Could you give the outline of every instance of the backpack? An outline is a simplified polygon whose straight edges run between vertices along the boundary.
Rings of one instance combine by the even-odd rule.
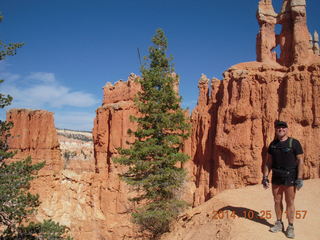
[[[296,170],[294,169],[279,169],[273,168],[273,174],[278,177],[282,178],[283,177],[287,177],[292,174],[296,174]],[[270,147],[274,149],[279,149],[283,152],[288,153],[291,151],[293,151],[293,138],[289,137],[289,146],[287,147],[278,147],[272,144]]]
[[[281,151],[288,153],[288,152],[293,151],[292,142],[293,142],[293,138],[289,137],[288,140],[289,138],[289,147],[278,147],[273,144],[272,143],[270,147],[274,149],[281,149]]]

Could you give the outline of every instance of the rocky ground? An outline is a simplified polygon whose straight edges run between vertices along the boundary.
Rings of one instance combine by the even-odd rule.
[[[239,189],[226,190],[200,206],[189,210],[181,216],[179,220],[173,227],[172,232],[163,236],[162,240],[210,240],[214,239],[229,240],[283,240],[287,239],[283,232],[275,233],[268,232],[270,226],[274,223],[275,215],[273,205],[271,189],[264,190],[261,185],[256,185]],[[320,179],[306,180],[305,185],[301,190],[297,192],[296,201],[295,239],[319,240],[320,232],[319,226],[320,222],[320,210],[319,206],[320,190]],[[284,220],[285,228],[288,220]]]

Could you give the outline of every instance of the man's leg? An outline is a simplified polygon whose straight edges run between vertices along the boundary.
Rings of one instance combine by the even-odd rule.
[[[275,223],[275,225],[270,228],[270,231],[275,233],[283,230],[282,216],[283,210],[283,204],[282,202],[283,198],[284,186],[272,184],[272,189],[274,200],[274,204],[277,220]]]
[[[285,187],[285,194],[286,206],[287,216],[289,224],[287,229],[286,230],[286,236],[289,238],[293,238],[295,237],[293,224],[295,213],[295,209],[294,202],[296,189],[295,186],[287,186],[289,187]]]
[[[283,199],[284,187],[280,185],[278,185],[272,184],[272,191],[274,199],[274,204],[276,216],[278,221],[281,221],[282,217],[283,209]]]
[[[289,224],[293,224],[295,212],[295,207],[294,202],[296,190],[295,191],[295,186],[287,186],[284,191],[285,195],[286,207],[287,216]]]

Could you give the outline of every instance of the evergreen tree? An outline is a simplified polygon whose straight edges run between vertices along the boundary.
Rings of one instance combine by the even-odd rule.
[[[13,157],[15,153],[9,151],[7,142],[10,135],[9,130],[13,127],[12,122],[0,121],[0,240],[60,240],[67,239],[72,240],[66,236],[67,228],[50,220],[46,220],[41,223],[30,222],[30,217],[35,213],[40,203],[38,195],[34,195],[29,192],[30,186],[30,181],[35,178],[38,171],[43,167],[45,163],[32,164],[30,156],[24,160],[8,163],[5,160]],[[15,55],[16,49],[22,47],[23,43],[11,43],[7,44],[0,40],[0,61],[5,59],[6,57]],[[0,94],[0,110],[11,104],[12,96]],[[4,18],[0,15],[0,21]],[[0,84],[4,81],[1,79]]]
[[[135,141],[130,144],[130,149],[120,149],[120,157],[116,158],[115,162],[128,166],[128,171],[121,175],[122,179],[128,184],[132,186],[138,192],[136,197],[130,200],[143,204],[133,214],[133,222],[139,224],[143,230],[147,230],[152,234],[154,238],[169,230],[169,223],[176,217],[181,209],[186,205],[184,201],[179,200],[178,193],[185,179],[185,171],[177,165],[186,161],[189,157],[182,153],[183,140],[187,138],[190,127],[180,106],[181,99],[175,91],[174,86],[178,84],[178,77],[173,74],[174,70],[171,62],[171,58],[166,57],[167,45],[167,39],[163,32],[160,28],[156,33],[152,40],[154,46],[149,47],[149,56],[145,58],[147,63],[141,67],[142,77],[138,80],[141,86],[141,90],[138,94],[135,100],[135,104],[141,115],[139,116],[131,116],[131,120],[137,123],[137,131],[129,130],[129,134],[135,135]]]

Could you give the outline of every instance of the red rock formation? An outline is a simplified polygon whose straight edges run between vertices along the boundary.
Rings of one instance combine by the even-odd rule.
[[[14,137],[9,138],[9,145],[11,150],[16,150],[18,151],[14,158],[15,159],[23,159],[30,155],[35,163],[39,162],[46,161],[46,165],[42,171],[46,170],[56,172],[60,171],[63,167],[63,164],[60,157],[60,152],[58,139],[54,123],[53,113],[41,110],[13,109],[7,112],[7,121],[13,122],[13,127],[10,134]]]
[[[124,82],[121,80],[117,82],[113,85],[109,82],[103,87],[103,105],[106,104],[112,104],[124,101],[129,101],[131,102],[134,98],[136,94],[140,89],[139,84],[135,83],[135,79],[138,77],[133,73],[131,73],[128,78],[128,81]]]
[[[132,226],[129,213],[132,208],[132,204],[128,200],[130,193],[128,186],[119,178],[119,174],[123,172],[124,168],[113,163],[112,158],[118,154],[117,149],[128,146],[127,141],[133,141],[132,137],[127,134],[129,128],[134,129],[135,124],[130,121],[130,115],[137,115],[137,111],[134,105],[133,98],[140,89],[140,87],[135,81],[137,75],[131,74],[126,82],[119,81],[113,85],[107,84],[104,88],[104,96],[102,106],[97,109],[97,115],[94,122],[93,136],[94,144],[95,164],[96,172],[105,177],[105,186],[104,204],[105,202],[104,211],[108,217],[115,221],[108,227],[113,239],[120,239],[119,236],[132,235]]]
[[[107,84],[104,88],[103,105],[96,110],[97,114],[94,123],[93,135],[96,173],[103,176],[105,192],[101,196],[105,199],[100,202],[106,203],[103,206],[103,211],[109,220],[113,220],[112,224],[107,226],[111,239],[121,239],[125,236],[131,237],[135,236],[132,231],[133,225],[130,221],[130,214],[133,208],[132,203],[127,199],[134,194],[124,182],[119,179],[119,174],[124,172],[125,167],[117,165],[113,162],[113,158],[117,156],[118,152],[117,149],[128,147],[128,143],[134,140],[133,136],[129,136],[127,132],[129,128],[135,130],[136,124],[130,121],[130,116],[137,116],[138,113],[133,100],[141,86],[134,81],[139,77],[131,73],[127,82],[119,81],[113,85]],[[192,202],[193,191],[187,188],[182,194]],[[185,148],[185,152],[191,152],[189,148]],[[191,167],[189,162],[184,167]],[[175,90],[179,91],[177,85]],[[190,138],[187,142],[190,142]]]
[[[307,26],[306,15],[306,0],[284,0],[283,3],[281,12],[277,15],[275,12],[272,5],[272,0],[260,0],[257,13],[257,18],[260,26],[260,30],[257,36],[257,61],[272,64],[279,63],[280,65],[288,67],[294,63],[297,64],[309,64],[313,63],[315,58],[317,59],[319,54],[313,49],[312,42],[310,45],[310,34]],[[275,25],[279,23],[282,27],[282,32],[278,35],[275,34]],[[276,53],[273,51],[279,43],[281,51],[279,58],[276,59]]]
[[[293,26],[293,63],[299,64],[303,64],[310,63],[314,57],[313,51],[310,51],[309,42],[309,31],[307,25],[306,4],[306,0],[291,0],[290,4],[291,10],[291,15]]]
[[[127,82],[118,81],[115,85],[107,84],[104,88],[103,105],[97,109],[97,115],[94,122],[93,136],[95,153],[96,168],[96,172],[108,172],[112,169],[111,157],[117,153],[117,148],[127,146],[127,142],[130,138],[127,133],[128,129],[132,127],[132,123],[129,119],[130,115],[134,115],[138,112],[135,109],[133,99],[140,88],[136,82],[134,81],[137,76],[131,73]]]
[[[276,38],[274,28],[275,30],[275,25],[277,21],[277,15],[274,10],[272,4],[272,0],[260,0],[259,5],[257,13],[257,17],[260,28],[260,30],[257,36],[257,43],[256,47],[257,57],[257,61],[273,63],[276,62],[276,53],[271,51],[276,47]]]
[[[267,147],[274,137],[274,120],[281,119],[288,122],[291,130],[291,135],[301,141],[305,152],[304,178],[318,178],[320,174],[320,155],[317,150],[318,144],[311,139],[317,139],[320,133],[319,126],[319,103],[320,61],[318,50],[318,37],[315,33],[313,48],[310,44],[310,39],[306,21],[305,1],[291,0],[284,0],[282,11],[277,17],[277,23],[283,24],[282,33],[276,38],[281,48],[281,55],[277,61],[280,65],[274,61],[274,55],[271,51],[275,47],[274,42],[275,37],[274,32],[275,16],[271,0],[260,0],[257,16],[260,26],[260,32],[257,38],[257,62],[244,63],[233,66],[224,73],[224,80],[211,80],[211,89],[208,85],[210,81],[202,76],[199,82],[200,90],[198,104],[192,114],[193,131],[191,140],[192,148],[192,160],[195,166],[193,172],[196,185],[193,204],[197,205],[210,198],[217,193],[226,189],[260,183],[262,163],[266,156]]]
[[[278,60],[282,65],[286,66],[290,66],[293,62],[294,57],[293,54],[294,54],[292,50],[293,42],[293,36],[291,16],[291,11],[290,2],[286,1],[284,1],[282,6],[282,10],[278,16],[278,23],[282,25],[282,29],[280,35],[277,36],[277,42],[280,46],[281,51],[280,56]]]
[[[82,159],[75,159],[73,164],[65,163],[62,159],[56,130],[54,126],[53,114],[47,111],[39,110],[13,109],[7,113],[7,120],[13,122],[14,126],[11,130],[12,138],[10,139],[9,144],[10,149],[18,151],[13,160],[20,160],[30,155],[34,163],[46,160],[46,166],[40,170],[37,179],[32,182],[32,191],[39,194],[41,203],[36,216],[37,221],[50,218],[70,228],[70,233],[76,240],[99,239],[108,239],[112,240],[125,239],[133,235],[133,229],[129,214],[125,214],[130,210],[130,205],[127,200],[128,195],[123,183],[119,180],[118,171],[113,165],[106,168],[101,168],[100,174],[90,170],[98,168],[89,166],[91,162],[88,158],[88,163],[80,165],[73,165]],[[114,142],[108,146],[116,148],[119,142],[115,139],[118,132],[118,128],[116,124],[120,120],[114,115],[114,121],[111,133],[115,134],[113,138]],[[111,109],[118,109],[120,113],[123,108],[114,108],[113,104]],[[126,122],[128,118],[124,118]]]
[[[319,101],[320,63],[309,65],[295,65],[288,69],[284,67],[276,68],[272,66],[253,62],[241,64],[232,67],[224,73],[224,79],[220,81],[212,80],[211,95],[209,93],[208,83],[201,80],[199,84],[200,91],[199,102],[192,115],[194,129],[192,137],[193,160],[195,167],[194,175],[197,180],[196,184],[197,188],[194,198],[194,205],[198,205],[221,190],[260,183],[262,162],[266,155],[266,149],[274,136],[274,120],[281,119],[287,121],[291,130],[290,134],[301,141],[305,152],[305,178],[318,178],[320,174],[320,155],[317,150],[318,144],[311,140],[320,135],[319,122],[319,110],[316,106]]]
[[[257,38],[257,62],[242,63],[231,67],[224,74],[224,80],[210,79],[203,75],[199,82],[199,96],[198,103],[191,116],[192,130],[191,137],[185,141],[184,152],[191,156],[190,160],[182,166],[190,173],[182,196],[196,207],[222,190],[261,183],[261,170],[267,147],[274,137],[274,121],[280,119],[288,122],[291,136],[300,140],[304,149],[304,178],[318,178],[320,174],[320,155],[317,139],[320,135],[320,68],[318,36],[311,40],[307,32],[304,1],[285,0],[280,15],[274,13],[271,0],[260,0],[258,14],[260,32]],[[117,156],[117,148],[128,146],[126,142],[134,140],[126,133],[129,128],[135,128],[134,124],[129,120],[129,116],[138,114],[132,99],[141,87],[133,80],[138,77],[131,73],[127,82],[120,81],[113,85],[108,83],[104,88],[103,105],[97,109],[93,132],[94,152],[94,166],[87,167],[90,171],[81,171],[81,167],[64,169],[60,156],[59,146],[54,128],[52,114],[42,111],[14,110],[8,113],[8,119],[16,123],[12,132],[15,137],[10,142],[11,149],[19,149],[17,159],[31,154],[35,161],[46,160],[48,164],[46,168],[53,172],[49,175],[43,175],[43,181],[34,185],[39,191],[42,203],[37,219],[49,217],[70,227],[75,240],[90,239],[128,239],[136,236],[129,215],[134,206],[127,199],[134,194],[119,178],[118,174],[125,169],[115,164],[111,158]],[[274,33],[275,18],[277,23],[282,24],[282,32],[278,37]],[[272,49],[280,43],[281,53],[280,58],[276,59]]]

